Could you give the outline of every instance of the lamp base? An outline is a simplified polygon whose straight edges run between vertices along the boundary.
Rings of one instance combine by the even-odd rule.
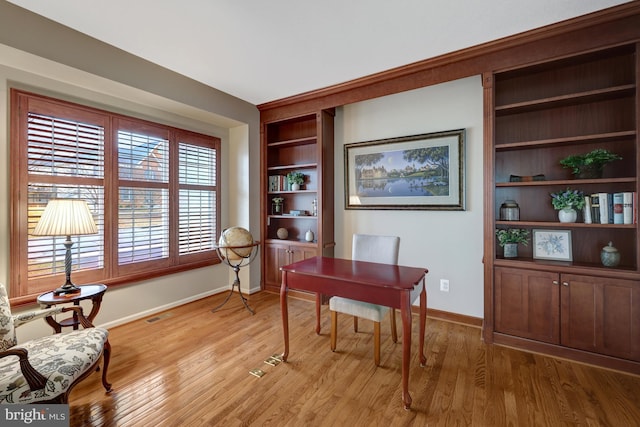
[[[78,287],[72,284],[68,283],[58,288],[53,291],[54,295],[63,295],[80,293],[81,291],[82,290]]]

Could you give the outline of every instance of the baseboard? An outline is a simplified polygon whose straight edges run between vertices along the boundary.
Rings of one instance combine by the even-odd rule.
[[[450,322],[478,328],[482,328],[483,324],[483,319],[471,316],[455,313],[428,308],[427,309],[427,317],[431,318]],[[419,306],[412,306],[412,313],[419,315]]]
[[[107,329],[148,317],[157,313],[161,312],[204,298],[224,292],[229,291],[228,287],[211,290],[163,305],[159,306],[127,316],[102,324],[96,325],[96,326]]]

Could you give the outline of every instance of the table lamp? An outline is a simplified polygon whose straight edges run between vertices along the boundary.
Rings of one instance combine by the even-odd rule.
[[[54,291],[54,295],[79,293],[80,289],[72,283],[70,278],[71,272],[71,248],[73,244],[70,237],[72,235],[81,235],[94,234],[98,232],[97,227],[87,204],[84,200],[76,199],[51,199],[48,203],[43,213],[32,234],[35,236],[66,236],[66,241],[63,243],[66,249],[65,258],[65,265],[66,283]]]

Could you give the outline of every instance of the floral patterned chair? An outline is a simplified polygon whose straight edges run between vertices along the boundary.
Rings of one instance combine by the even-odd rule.
[[[81,307],[54,307],[12,316],[8,296],[4,285],[0,283],[0,404],[50,403],[67,403],[70,390],[79,382],[97,369],[101,356],[103,356],[102,383],[107,392],[112,389],[106,378],[110,356],[110,348],[107,329],[96,328],[84,317]],[[30,321],[47,317],[66,311],[75,311],[84,329],[38,338],[18,345],[15,332],[15,328]]]

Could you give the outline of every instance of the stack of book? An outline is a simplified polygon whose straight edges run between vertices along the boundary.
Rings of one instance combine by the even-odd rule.
[[[585,195],[584,220],[585,223],[601,224],[632,224],[637,223],[637,207],[638,201],[637,196],[637,192],[620,192],[618,193],[594,193],[590,195]]]
[[[269,192],[273,192],[286,191],[290,190],[289,184],[286,175],[272,175],[268,177]]]

